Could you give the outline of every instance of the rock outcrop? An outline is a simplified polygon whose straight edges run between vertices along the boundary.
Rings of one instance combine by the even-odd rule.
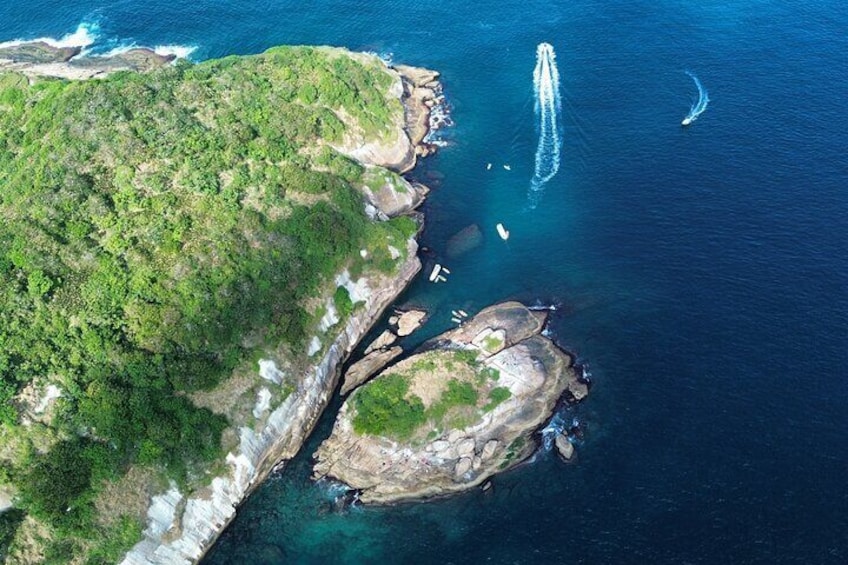
[[[425,321],[427,314],[426,312],[418,310],[409,310],[399,314],[397,322],[397,335],[401,337],[405,337],[410,335],[420,327]]]
[[[425,185],[409,181],[391,171],[378,167],[368,167],[363,176],[364,183],[362,190],[368,202],[378,210],[385,217],[392,217],[410,213],[421,204],[429,191]]]
[[[341,388],[341,394],[345,395],[365,382],[389,363],[403,353],[403,349],[398,346],[387,349],[381,349],[375,350],[368,354],[359,361],[350,366],[344,376],[343,384]]]
[[[332,433],[315,454],[314,478],[332,477],[359,491],[363,503],[382,503],[444,495],[480,485],[495,473],[514,467],[535,451],[533,433],[548,419],[565,390],[579,379],[570,356],[540,334],[546,315],[531,311],[519,303],[509,302],[487,308],[455,330],[447,332],[424,346],[423,351],[403,360],[354,392],[342,406]],[[392,407],[381,413],[383,399]],[[400,406],[403,418],[395,416]]]
[[[401,101],[404,111],[404,123],[380,139],[367,139],[363,132],[348,132],[344,141],[333,147],[338,151],[364,164],[375,165],[404,173],[415,167],[418,157],[433,154],[435,147],[424,142],[430,130],[430,121],[431,111],[439,97],[438,73],[430,70],[402,65],[398,65],[388,69],[397,78],[389,93]]]
[[[555,439],[555,446],[561,458],[567,461],[571,461],[574,455],[574,447],[566,434],[560,432]]]
[[[104,76],[120,70],[129,70],[143,72],[166,65],[175,59],[175,55],[160,55],[148,48],[136,48],[109,56],[80,56],[82,47],[56,47],[43,42],[33,42],[0,48],[0,70],[13,70],[31,77],[43,76],[76,80],[83,80]]]

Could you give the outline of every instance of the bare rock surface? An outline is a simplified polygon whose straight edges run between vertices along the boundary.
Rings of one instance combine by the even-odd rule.
[[[400,314],[397,324],[397,336],[404,337],[410,335],[422,325],[427,315],[426,312],[418,310],[410,310]]]
[[[314,478],[332,477],[359,491],[363,503],[384,503],[444,495],[480,485],[495,473],[511,468],[528,457],[535,449],[533,434],[548,419],[565,390],[579,378],[570,356],[540,334],[544,319],[517,302],[509,302],[486,308],[457,329],[442,334],[424,346],[422,351],[403,359],[352,393],[340,410],[331,436],[320,446],[315,456]],[[402,379],[405,387],[402,398],[391,398],[392,407],[407,403],[415,425],[392,427],[399,419],[380,422],[380,433],[373,430],[371,399],[387,394]]]
[[[104,76],[120,70],[127,70],[143,72],[164,66],[175,59],[175,55],[161,55],[148,48],[136,48],[109,56],[81,56],[82,47],[56,47],[43,42],[31,42],[0,48],[0,70],[13,70],[31,77],[43,76],[73,80],[84,80]]]
[[[343,384],[341,390],[343,396],[366,381],[393,360],[398,357],[403,353],[403,348],[396,346],[389,349],[376,350],[365,356],[359,361],[351,366],[345,374]]]
[[[391,330],[386,330],[367,347],[364,353],[366,356],[373,351],[386,348],[391,345],[396,341],[398,336],[394,334]],[[398,322],[395,319],[395,324]]]
[[[571,460],[574,454],[574,447],[567,435],[563,434],[559,434],[555,440],[555,446],[559,454],[563,459],[567,461]]]

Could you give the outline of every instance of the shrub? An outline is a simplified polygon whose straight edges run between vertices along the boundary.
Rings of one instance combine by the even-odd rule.
[[[341,319],[345,320],[350,316],[354,309],[354,304],[347,289],[347,288],[340,286],[336,288],[334,296],[334,303]]]
[[[409,437],[426,419],[423,403],[420,398],[414,395],[407,397],[409,385],[407,379],[397,374],[388,374],[373,381],[360,389],[353,399],[356,412],[352,422],[355,431],[360,434],[377,435],[404,439]]]
[[[483,412],[490,412],[500,404],[511,397],[511,391],[506,387],[494,387],[489,394],[489,401],[483,408]]]

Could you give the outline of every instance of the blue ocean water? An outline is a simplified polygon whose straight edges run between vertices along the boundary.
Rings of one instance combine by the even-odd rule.
[[[205,561],[210,563],[848,563],[848,206],[848,57],[848,5],[834,0],[802,1],[585,0],[501,2],[493,6],[437,0],[415,5],[389,0],[356,3],[337,1],[83,0],[75,3],[13,0],[0,4],[0,40],[67,35],[84,22],[98,39],[90,49],[103,51],[129,44],[193,46],[193,59],[257,52],[281,43],[335,44],[441,70],[456,125],[442,134],[449,144],[414,173],[432,186],[422,243],[453,272],[447,285],[417,281],[398,302],[425,305],[435,313],[418,340],[446,329],[452,307],[472,311],[506,297],[560,305],[551,325],[557,340],[589,365],[595,384],[590,400],[574,410],[587,427],[576,464],[566,466],[548,454],[497,479],[491,496],[477,492],[430,503],[331,511],[331,487],[309,482],[309,456],[330,428],[338,398],[299,457],[255,493]],[[537,43],[554,45],[561,77],[563,143],[559,173],[547,183],[537,207],[529,210],[527,197],[538,142],[532,80]],[[484,231],[483,245],[459,257],[446,257],[448,238],[475,222]],[[709,108],[690,128],[679,127],[696,94],[687,70],[696,74],[711,94]],[[493,229],[501,221],[513,234],[504,244]]]

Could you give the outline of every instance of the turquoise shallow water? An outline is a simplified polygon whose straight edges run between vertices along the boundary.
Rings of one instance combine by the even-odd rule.
[[[848,9],[842,2],[691,2],[679,0],[504,2],[494,6],[438,1],[416,6],[384,0],[361,5],[323,0],[312,3],[149,0],[60,2],[13,0],[0,6],[0,39],[70,34],[81,21],[99,26],[98,50],[129,43],[193,45],[195,58],[256,52],[278,43],[325,43],[372,51],[442,71],[456,126],[443,132],[448,145],[413,173],[433,185],[422,243],[454,273],[445,286],[416,281],[398,302],[425,305],[435,313],[418,340],[446,329],[452,307],[473,311],[505,297],[560,305],[551,325],[558,340],[588,364],[596,383],[591,399],[576,410],[588,428],[576,465],[564,466],[548,455],[497,479],[494,495],[473,493],[432,503],[332,512],[326,487],[308,482],[308,456],[331,426],[332,407],[299,458],[255,493],[207,559],[207,563],[844,563],[848,558],[848,436],[848,382],[848,195],[848,119],[845,114]],[[537,141],[532,84],[536,45],[544,40],[555,46],[562,81],[564,142],[560,169],[531,213],[526,205]],[[460,257],[445,259],[448,238],[474,222],[485,233],[482,246]],[[678,126],[697,93],[685,70],[696,72],[713,99],[704,115],[688,130]],[[493,229],[501,221],[513,232],[508,244],[499,241]]]

